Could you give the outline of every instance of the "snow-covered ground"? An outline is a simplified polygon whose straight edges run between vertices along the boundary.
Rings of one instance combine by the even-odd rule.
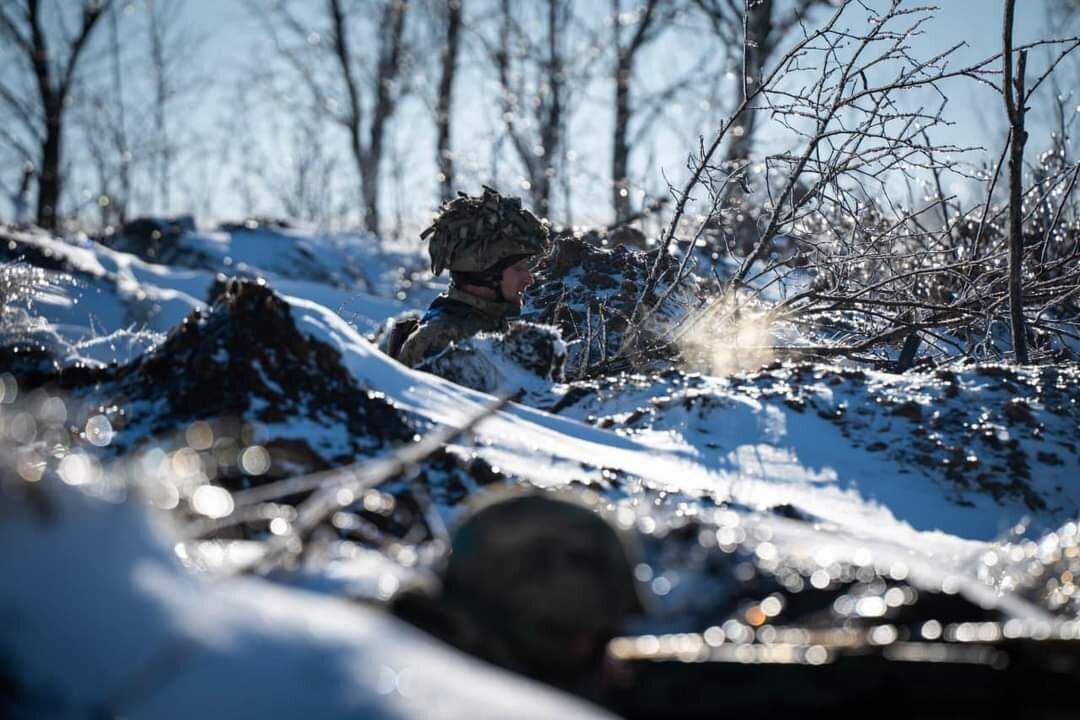
[[[85,237],[63,239],[38,231],[4,230],[0,258],[57,270],[71,277],[66,292],[46,294],[35,301],[34,315],[45,320],[62,341],[75,346],[77,355],[100,362],[127,362],[181,322],[192,310],[205,308],[217,273],[264,279],[280,292],[312,300],[339,313],[362,332],[373,332],[383,320],[413,305],[428,302],[438,291],[438,283],[408,277],[425,265],[418,245],[374,246],[369,236],[303,235],[290,231],[257,228],[182,234],[168,254],[174,265],[151,261],[131,252],[121,252]],[[131,336],[139,337],[141,342],[131,343]]]
[[[601,711],[456,652],[378,610],[257,580],[207,578],[187,571],[173,551],[175,537],[167,519],[137,503],[105,503],[47,479],[34,488],[38,501],[8,497],[0,508],[0,611],[5,627],[0,633],[5,689],[0,702],[18,717],[266,718],[271,717],[459,718],[468,717],[503,718],[604,717]]]
[[[1008,617],[1042,621],[1050,611],[985,583],[987,558],[1018,524],[1044,532],[1080,515],[1079,408],[1065,389],[1077,379],[1075,370],[1056,373],[984,369],[934,374],[891,375],[844,367],[776,365],[767,370],[721,378],[673,372],[654,377],[617,377],[570,387],[519,377],[535,407],[514,403],[495,413],[449,448],[461,457],[480,457],[505,477],[543,487],[586,485],[599,488],[614,522],[655,537],[692,519],[710,529],[713,548],[730,532],[756,544],[758,555],[896,569],[919,587],[958,590],[976,606],[997,606]],[[0,616],[15,619],[0,630],[0,645],[25,707],[67,717],[99,709],[138,716],[359,715],[371,717],[582,716],[591,711],[449,651],[375,610],[257,580],[203,577],[181,566],[174,552],[184,533],[128,494],[123,502],[101,500],[47,479],[29,483],[7,468],[0,515],[0,577],[21,579],[0,589]],[[294,274],[265,235],[194,233],[184,241],[202,249],[194,268],[159,264],[88,241],[69,242],[38,233],[5,233],[9,253],[70,273],[75,285],[36,301],[31,311],[88,363],[124,363],[153,348],[194,309],[204,309],[216,275],[244,262],[247,275],[262,277],[288,305],[295,328],[310,342],[329,348],[357,387],[376,392],[418,430],[460,425],[492,403],[493,397],[393,362],[364,336],[405,306],[389,281],[367,281],[371,296],[341,285],[341,263],[341,237],[274,235],[303,241],[304,259]],[[648,572],[659,608],[693,594],[701,579],[676,566]],[[304,583],[334,596],[360,562],[345,555],[330,560]],[[327,429],[312,426],[312,416],[283,419],[269,430],[280,440],[304,439]],[[17,440],[16,395],[10,375],[0,405],[0,437]],[[394,270],[368,250],[357,248],[351,261],[372,277],[388,278]],[[146,449],[147,424],[116,428],[113,444]],[[236,677],[224,696],[212,680],[224,674]],[[456,507],[440,505],[445,521],[453,522]],[[404,300],[420,305],[424,294],[406,294]],[[110,456],[95,477],[109,475]],[[105,458],[100,447],[78,450]]]

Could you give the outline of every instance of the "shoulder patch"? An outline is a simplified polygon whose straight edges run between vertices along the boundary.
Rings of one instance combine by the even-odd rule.
[[[421,319],[421,323],[427,323],[440,318],[446,318],[459,319],[467,317],[472,313],[471,309],[467,304],[452,300],[444,300],[441,302],[437,301],[432,304]]]

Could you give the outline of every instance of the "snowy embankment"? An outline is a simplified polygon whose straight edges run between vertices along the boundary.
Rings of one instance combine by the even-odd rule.
[[[1000,503],[976,490],[956,501],[949,498],[957,492],[930,476],[906,470],[878,452],[850,446],[831,421],[740,392],[732,382],[706,379],[698,390],[635,393],[627,387],[603,402],[607,416],[631,415],[664,404],[676,406],[660,426],[631,436],[520,405],[498,412],[479,427],[468,452],[478,453],[506,473],[543,486],[564,485],[569,481],[606,484],[606,477],[615,474],[631,478],[640,486],[691,501],[704,497],[743,508],[748,522],[770,527],[788,545],[780,551],[796,555],[824,550],[841,559],[869,549],[887,566],[898,559],[925,574],[926,585],[939,585],[947,575],[973,576],[990,541],[1004,536],[1013,525],[1034,513],[1022,503],[1006,498]],[[489,397],[425,373],[409,370],[388,359],[330,311],[294,297],[289,301],[299,328],[338,350],[351,373],[365,386],[379,389],[397,406],[436,425],[459,425],[492,401]],[[1080,489],[1066,480],[1078,471],[1075,455],[1069,463],[1050,467],[1050,472],[1037,477],[1039,485],[1058,498],[1059,504],[1037,521],[1045,530],[1076,515],[1080,502]],[[645,495],[623,497],[628,525],[649,526],[651,507],[638,508]],[[877,374],[873,381],[914,392],[930,381],[922,377],[903,378]],[[796,522],[761,511],[788,505],[810,522]],[[891,435],[876,429],[873,439],[903,443],[906,429],[900,426]],[[712,406],[712,412],[687,412],[679,402],[684,399]],[[1072,427],[1067,421],[1054,429],[1066,435]],[[873,395],[848,401],[874,404]]]
[[[416,247],[374,247],[369,236],[308,235],[264,228],[240,229],[229,232],[188,232],[174,239],[167,254],[174,264],[164,264],[132,252],[120,251],[84,237],[67,241],[36,230],[3,229],[0,261],[20,261],[70,276],[71,283],[65,292],[47,294],[35,301],[33,315],[47,323],[37,338],[41,343],[66,352],[68,359],[125,363],[153,345],[194,310],[204,309],[218,274],[263,279],[280,292],[309,299],[335,311],[363,332],[373,332],[383,320],[407,308],[403,301],[424,302],[438,292],[421,279],[411,280],[407,269],[421,267]]]
[[[524,389],[535,407],[513,404],[487,418],[424,477],[460,482],[461,492],[428,487],[443,521],[453,521],[464,496],[485,493],[471,465],[482,460],[501,481],[551,487],[588,485],[602,495],[615,522],[662,541],[669,531],[692,526],[691,543],[707,553],[732,544],[767,564],[780,558],[840,583],[832,568],[868,565],[930,591],[959,592],[975,606],[998,608],[1004,617],[1044,621],[1049,611],[984,581],[996,543],[1023,520],[1043,532],[1080,515],[1080,457],[1076,444],[1075,371],[979,369],[893,375],[833,366],[777,365],[721,379],[673,371],[650,377],[617,376],[568,386],[551,383],[501,365],[501,389]],[[173,549],[189,538],[140,503],[97,501],[19,466],[18,478],[5,467],[5,505],[0,507],[0,576],[26,578],[0,591],[0,613],[22,619],[0,631],[0,646],[14,667],[0,666],[26,707],[59,702],[55,714],[79,715],[92,708],[149,716],[288,714],[453,717],[487,711],[490,716],[578,715],[585,711],[437,646],[382,613],[248,579],[207,578],[182,568]],[[94,459],[97,478],[106,478],[124,451],[142,458],[124,473],[203,462],[218,450],[184,435],[206,414],[238,414],[251,447],[267,453],[276,477],[364,460],[434,426],[459,426],[493,401],[491,396],[394,363],[363,336],[403,305],[343,288],[333,270],[344,267],[333,242],[296,263],[296,276],[263,246],[253,246],[244,271],[270,284],[222,289],[215,281],[215,261],[235,270],[243,243],[222,250],[226,236],[189,234],[182,241],[202,248],[194,269],[166,266],[90,242],[73,244],[36,233],[7,233],[8,254],[73,275],[76,284],[31,308],[42,324],[32,337],[54,336],[66,364],[121,364],[66,379],[71,397],[62,422],[79,430],[106,417],[110,439],[72,449]],[[660,608],[724,603],[700,566],[653,557],[643,577]],[[346,553],[327,557],[300,582],[336,595],[346,584],[334,579],[384,572]],[[8,444],[24,438],[7,390],[0,435]],[[185,483],[231,483],[243,462],[230,461],[233,474],[189,471]],[[64,479],[94,494],[94,481],[60,471]],[[91,335],[142,339],[123,348]],[[240,489],[259,479],[245,464]],[[33,462],[50,462],[43,449]]]
[[[5,685],[0,708],[9,703],[26,717],[266,718],[271,717],[459,718],[466,717],[600,717],[602,712],[463,655],[378,610],[251,579],[209,579],[182,567],[173,550],[175,539],[165,518],[136,502],[111,503],[45,481],[29,489],[35,497],[5,498],[0,514],[0,617],[6,619],[0,637]]]
[[[249,579],[210,579],[182,565],[174,550],[179,537],[169,514],[147,507],[138,492],[100,499],[101,489],[90,483],[78,490],[62,485],[52,473],[32,485],[13,472],[16,458],[5,456],[0,511],[0,548],[0,616],[7,618],[0,636],[1,705],[28,716],[75,717],[122,714],[137,717],[599,717],[600,711],[458,653],[375,608]],[[87,241],[71,243],[36,232],[5,234],[7,257],[68,274],[72,281],[33,302],[29,342],[56,353],[66,365],[126,364],[155,346],[193,311],[203,310],[216,277],[212,268],[169,267]],[[403,307],[400,303],[311,279],[284,277],[266,237],[246,237],[241,247],[229,247],[220,234],[185,237],[185,244],[207,246],[245,272],[264,279],[301,300],[338,310],[355,326],[369,331]],[[0,431],[10,451],[18,390],[8,374],[0,401]],[[370,255],[367,272],[390,275],[398,258],[387,258],[382,269]],[[148,429],[132,427],[128,436]]]

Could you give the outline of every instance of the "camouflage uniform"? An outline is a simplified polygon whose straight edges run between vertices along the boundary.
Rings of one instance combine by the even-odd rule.
[[[452,343],[483,332],[505,331],[507,327],[507,318],[515,316],[520,309],[517,303],[489,300],[475,296],[456,288],[451,288],[448,292],[441,295],[434,301],[416,329],[405,341],[397,355],[399,361],[411,367],[416,367],[425,359],[437,354]]]
[[[444,270],[451,271],[453,282],[450,290],[436,299],[418,325],[391,354],[404,364],[414,368],[425,359],[437,354],[453,342],[484,332],[506,331],[508,318],[519,312],[519,303],[502,299],[499,281],[506,263],[543,253],[548,239],[548,225],[522,207],[519,198],[502,196],[486,186],[481,196],[463,195],[446,204],[431,226],[421,234],[421,238],[428,238],[432,272],[437,275]],[[496,289],[498,300],[488,300],[463,291],[457,285],[461,283]]]

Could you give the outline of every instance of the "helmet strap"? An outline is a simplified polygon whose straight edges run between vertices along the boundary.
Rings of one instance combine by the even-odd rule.
[[[501,271],[497,274],[493,276],[490,271],[478,272],[450,271],[451,285],[458,288],[469,285],[497,290],[501,283]]]
[[[504,258],[484,271],[478,272],[450,271],[451,286],[460,288],[466,285],[488,288],[494,290],[496,298],[499,302],[508,302],[502,290],[502,275],[504,270],[528,255],[516,255]]]

